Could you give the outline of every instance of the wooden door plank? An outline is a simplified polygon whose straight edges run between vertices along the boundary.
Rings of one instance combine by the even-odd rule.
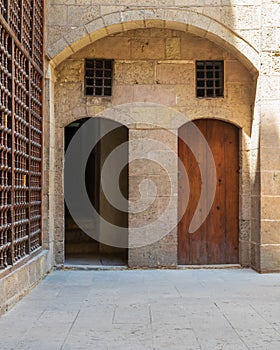
[[[207,253],[208,257],[207,264],[219,264],[225,261],[225,209],[225,185],[224,162],[224,137],[223,132],[225,127],[223,122],[212,120],[207,120],[207,140],[212,152],[215,161],[216,169],[216,193],[207,221],[207,247],[208,245]],[[209,173],[211,164],[208,159],[207,166]]]
[[[233,125],[229,124],[225,132],[226,139],[225,142],[225,163],[226,181],[225,185],[226,193],[226,199],[225,203],[226,207],[226,236],[225,234],[226,250],[227,254],[225,263],[238,263],[239,259],[239,250],[238,252],[239,244],[239,239],[238,235],[239,229],[239,156],[238,158],[239,150],[239,130],[235,127]]]
[[[203,145],[198,141],[199,139],[198,135],[199,129],[195,130],[190,124],[185,124],[179,131],[179,156],[185,168],[185,170],[181,168],[182,164],[180,165],[179,174],[179,193],[178,197],[179,217],[183,216],[182,220],[179,223],[179,238],[178,255],[180,264],[197,264],[202,263],[206,257],[206,244],[204,247],[201,243],[206,233],[206,224],[194,233],[189,233],[189,226],[197,207],[199,200],[201,189],[201,177],[199,167],[193,153],[185,143],[183,140],[187,138],[190,145],[191,143],[198,153],[202,163],[205,163],[205,161]],[[185,182],[185,178],[181,175],[183,171],[186,171],[189,181],[190,189]],[[199,128],[205,131],[205,126],[202,122]],[[183,208],[187,208],[186,213],[182,213]],[[205,166],[205,164],[201,164],[201,167]],[[187,203],[188,196],[189,198]]]
[[[189,201],[186,212],[182,213],[183,204],[185,204],[188,188],[179,176],[179,188],[178,199],[179,215],[184,214],[178,226],[178,264],[211,264],[238,263],[238,235],[239,231],[238,218],[239,208],[238,204],[239,188],[239,177],[238,173],[239,159],[239,131],[234,125],[217,120],[197,120],[195,123],[205,137],[212,151],[216,166],[217,178],[216,184],[217,184],[216,192],[213,204],[209,214],[206,220],[197,231],[191,234],[189,232],[189,227],[198,203],[203,179],[202,179],[197,161],[189,148],[179,138],[178,145],[179,156],[183,163],[187,171],[190,183],[190,194]],[[187,138],[192,144],[192,149],[195,149],[200,155],[202,166],[210,176],[211,172],[209,159],[206,159],[206,153],[205,146],[200,141],[197,133],[187,124],[180,128],[179,135]],[[206,198],[203,204],[206,205]]]

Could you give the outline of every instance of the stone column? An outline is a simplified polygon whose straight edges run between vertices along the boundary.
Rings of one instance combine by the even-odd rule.
[[[177,134],[175,130],[171,130],[142,125],[136,126],[137,127],[129,129],[129,197],[130,203],[129,224],[129,252],[128,265],[131,267],[136,267],[177,266],[177,183],[178,161],[176,154],[177,152]],[[131,208],[138,202],[137,208]]]
[[[262,42],[260,82],[260,142],[260,153],[259,157],[261,173],[260,180],[261,193],[260,210],[261,219],[260,222],[260,246],[259,269],[261,272],[280,271],[280,49],[279,44],[280,40],[279,17],[275,14],[280,12],[280,4],[275,2],[267,1],[263,1],[262,8]]]
[[[42,184],[42,244],[43,248],[48,250],[49,267],[53,266],[54,262],[54,224],[56,218],[54,208],[54,192],[55,194],[53,172],[50,170],[55,167],[54,163],[54,155],[55,141],[54,136],[55,132],[54,113],[54,71],[51,65],[46,61],[46,69],[44,85],[44,102],[43,125],[43,165],[42,171],[43,175]]]

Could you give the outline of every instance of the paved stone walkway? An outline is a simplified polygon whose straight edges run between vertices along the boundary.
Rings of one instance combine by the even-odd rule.
[[[230,350],[256,349],[263,350],[280,350],[280,274],[260,275],[250,270],[127,270],[125,271],[56,271],[52,273],[27,296],[10,311],[0,318],[0,349],[65,350],[79,349],[88,350],[148,350],[152,349],[175,350],[217,349]]]

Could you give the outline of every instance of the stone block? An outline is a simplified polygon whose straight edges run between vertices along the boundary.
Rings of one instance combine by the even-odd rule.
[[[171,85],[182,84],[192,87],[194,90],[194,81],[193,77],[194,71],[194,65],[191,63],[183,63],[179,64],[171,63],[161,63],[157,65],[156,70],[156,80],[158,84],[166,84]]]
[[[250,239],[251,241],[259,244],[260,242],[261,233],[260,220],[258,219],[252,219],[251,222],[251,235]]]
[[[256,243],[251,242],[250,249],[250,251],[251,267],[258,271],[260,271],[261,266],[260,253],[260,245]]]
[[[48,52],[49,57],[52,58],[52,64],[55,66],[57,66],[66,59],[68,58],[74,53],[72,48],[70,47],[72,46],[67,46],[66,40],[62,39],[61,39],[58,44],[57,46],[55,43],[54,50],[50,49]]]
[[[175,152],[177,151],[177,132],[169,131],[171,130],[161,129],[150,130],[144,129],[131,129],[129,132],[129,139],[131,140],[144,139],[149,139],[153,140],[158,141],[161,143],[163,142],[165,147],[169,148]],[[145,146],[145,147],[149,146],[148,143],[142,143],[142,146]],[[157,149],[159,148],[156,148],[157,143],[153,145],[153,149]],[[160,144],[158,144],[159,146],[160,148]],[[141,148],[144,149],[143,147]]]
[[[2,308],[4,308],[6,302],[6,298],[4,286],[3,279],[1,279],[0,282],[0,314],[2,310]]]
[[[249,241],[250,237],[251,229],[251,224],[250,220],[239,220],[239,239],[243,241]]]
[[[65,258],[64,257],[64,241],[57,241],[55,242],[54,251],[55,263],[59,265],[64,263]]]
[[[241,171],[246,173],[250,172],[250,158],[251,152],[248,150],[244,150],[242,149],[240,153],[240,169]]]
[[[261,272],[280,272],[280,245],[262,245],[260,251],[260,257],[261,261],[260,268]]]
[[[264,100],[266,101],[262,101],[261,108],[261,124],[264,125],[270,125],[272,128],[273,131],[273,126],[279,124],[279,115],[280,105],[280,101],[276,100]]]
[[[165,267],[172,267],[177,265],[177,245],[173,244],[161,244],[158,242],[155,244],[144,247],[131,249],[129,253],[129,258],[128,263],[129,267],[160,267],[158,266]]]
[[[122,12],[121,13],[122,18],[123,22],[122,23],[124,31],[127,31],[135,29],[144,28],[145,28],[145,24],[144,20],[140,19],[141,20],[130,20],[128,19],[132,17],[126,14],[128,13]],[[125,13],[125,17],[124,15]]]
[[[163,20],[159,20],[153,19],[151,20],[145,19],[144,24],[145,22],[145,27],[148,28],[164,28],[165,22]]]
[[[252,77],[249,73],[248,71],[239,61],[235,60],[226,60],[225,65],[225,80],[228,82],[235,82],[248,84],[252,83]]]
[[[279,3],[277,2],[269,2],[262,6],[262,23],[263,27],[279,27],[279,21],[277,17],[277,16],[272,15],[279,12]]]
[[[51,25],[47,25],[45,30],[46,30],[47,47],[47,51],[48,51],[50,47],[62,38],[63,36],[71,31],[71,28],[66,25],[57,25],[53,26]]]
[[[69,27],[70,26],[81,26],[81,24],[85,24],[90,22],[100,16],[100,7],[97,5],[91,5],[89,6],[83,5],[79,2],[78,2],[77,6],[71,6],[71,5],[67,7],[68,12],[68,16],[67,18]]]
[[[131,41],[131,58],[134,59],[164,59],[165,57],[165,43],[164,39],[160,38],[132,38]]]
[[[137,160],[132,160],[129,165],[129,172],[130,176],[154,175],[158,175],[163,174],[166,172],[165,170],[161,165],[156,162],[152,160],[146,159],[135,159]]]
[[[155,187],[157,191],[157,197],[169,197],[172,193],[175,194],[177,187],[177,175],[171,174],[166,174],[162,176],[161,175],[141,176],[132,176],[129,178],[130,188],[130,192],[129,199],[133,198],[140,199],[140,190],[139,186],[142,181],[144,181],[141,187],[141,191],[145,192],[147,196],[153,192]]]
[[[262,87],[261,92],[261,97],[265,99],[265,98],[269,99],[273,99],[273,98],[277,100],[280,94],[280,76],[276,75],[263,75],[259,77],[260,83]]]
[[[143,28],[145,29],[140,29],[132,30],[127,33],[123,33],[125,36],[126,34],[129,35],[130,37],[137,38],[148,38],[150,37],[152,32],[154,32],[154,29],[153,29]]]
[[[244,267],[248,267],[251,265],[250,250],[250,243],[246,241],[239,241],[239,261],[240,265]]]
[[[254,196],[260,196],[261,191],[260,178],[260,172],[258,171],[256,171],[255,174],[253,174],[251,181],[251,194]]]
[[[176,103],[176,92],[174,86],[175,85],[163,85],[160,84],[156,85],[134,85],[133,87],[134,97],[134,101],[137,102],[148,102],[169,106],[174,106]]]
[[[55,65],[58,65],[67,58],[74,53],[73,52],[72,48],[69,45],[67,41],[63,38],[61,38],[50,46],[49,46],[47,50],[48,55],[52,58]]]
[[[119,5],[115,4],[117,5],[101,5],[100,8],[101,15],[109,14],[114,12],[121,11],[125,9],[125,6]],[[95,3],[100,4],[100,0],[98,3],[98,1]]]
[[[61,26],[63,25],[67,25],[67,6],[61,5],[55,5],[49,4],[47,7],[47,15],[46,17],[48,26],[49,25],[57,25]]]
[[[8,301],[14,297],[18,292],[19,289],[20,291],[18,280],[18,275],[17,273],[13,273],[4,278],[3,284],[5,293],[5,297],[6,301]]]
[[[116,61],[114,69],[114,79],[116,85],[125,85],[146,84],[154,84],[154,62],[136,61]]]
[[[245,6],[242,4],[232,7],[226,7],[221,8],[221,16],[224,20],[224,23],[231,28],[240,29],[253,29],[261,27],[261,10],[260,6],[250,5]]]
[[[133,103],[134,101],[133,94],[133,90],[131,87],[131,85],[114,85],[113,93],[112,98],[112,105],[115,106],[121,105],[127,103]]]
[[[166,44],[171,39],[175,39],[175,41],[183,36],[187,35],[186,33],[182,33],[182,32],[166,28],[162,28],[158,27],[160,28],[152,28],[150,31],[151,38],[152,37],[158,37],[165,38]],[[169,43],[172,44],[172,41]],[[179,46],[180,49],[180,44]],[[179,42],[180,43],[180,39]]]
[[[238,30],[238,34],[246,41],[258,52],[262,51],[261,50],[261,45],[263,48],[262,35],[263,28],[261,29],[260,27],[256,29],[252,28],[248,29],[240,29]]]
[[[83,51],[78,53],[76,57],[98,58],[111,59],[130,59],[130,43],[129,38],[115,37],[107,37],[92,45],[86,47]]]
[[[260,159],[262,170],[266,170],[279,171],[280,169],[280,155],[279,148],[270,148],[262,147],[261,152],[260,150],[261,154]]]
[[[272,196],[263,196],[261,200],[261,217],[262,219],[275,220],[280,220],[280,199],[279,195],[274,197]]]
[[[243,195],[245,196],[240,196],[240,204],[239,202],[240,210],[240,218],[243,220],[250,220],[251,218],[251,197],[248,195]]]
[[[81,30],[80,28],[79,28],[74,31],[71,32],[71,35],[67,36],[65,36],[65,38],[71,45],[71,49],[74,51],[72,52],[77,52],[85,47],[90,44],[92,39],[91,39],[89,34],[87,34],[83,27]],[[77,37],[78,35],[78,39],[76,39]],[[82,34],[82,35],[80,34],[81,32]]]
[[[130,213],[129,216],[129,227],[134,228],[141,228],[141,235],[144,234],[144,244],[146,241],[146,235],[149,239],[149,235],[153,235],[156,240],[160,239],[162,234],[168,230],[174,228],[174,224],[176,227],[177,219],[177,197],[148,197],[140,199],[141,203],[137,203],[137,212],[134,208],[136,208],[133,202],[130,203],[129,208]],[[129,236],[132,243],[136,238],[138,241],[138,236],[133,237]]]
[[[227,81],[225,85],[225,92],[228,103],[231,105],[236,101],[240,101],[237,107],[241,113],[241,115],[239,112],[239,118],[242,124],[244,125],[250,117],[250,115],[251,111],[248,110],[248,106],[252,101],[252,95],[250,85],[243,83]],[[237,114],[235,109],[235,113]]]
[[[99,105],[90,104],[86,106],[86,115],[90,117],[94,117],[100,115],[98,114],[102,114],[106,108],[105,106]]]
[[[261,177],[261,192],[263,195],[267,195],[271,196],[275,195],[276,196],[280,194],[280,171],[263,171]]]
[[[261,220],[261,244],[280,244],[280,222],[278,221],[265,220]]]
[[[261,197],[257,195],[252,195],[251,198],[251,219],[259,220],[260,218],[261,211],[260,207]],[[245,207],[243,207],[244,212],[246,213],[247,211]],[[248,197],[248,201],[249,203],[249,199]],[[244,198],[243,196],[242,198]]]
[[[263,27],[261,32],[260,35],[262,39],[262,46],[263,50],[271,50],[275,51],[279,49],[279,47],[278,43],[280,40],[280,28],[278,27]]]
[[[85,25],[85,27],[90,36],[92,42],[94,42],[98,40],[107,36],[108,34],[106,28],[104,28],[104,24],[101,18],[98,18],[94,20]]]
[[[167,38],[166,41],[166,58],[169,59],[180,59],[181,57],[180,42],[180,38]]]
[[[248,172],[242,172],[240,175],[240,191],[241,195],[250,195],[251,191],[251,180],[250,175],[252,175]]]
[[[83,70],[84,62],[83,60],[66,60],[58,67],[56,76],[57,78],[57,82],[60,83],[80,83],[82,79],[82,74]]]

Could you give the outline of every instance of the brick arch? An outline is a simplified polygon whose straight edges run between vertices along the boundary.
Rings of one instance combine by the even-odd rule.
[[[81,49],[94,42],[111,34],[124,32],[128,30],[143,28],[166,28],[191,33],[207,39],[231,52],[246,66],[249,71],[259,71],[259,55],[256,49],[249,43],[233,31],[224,25],[210,17],[200,13],[184,9],[154,9],[132,10],[127,10],[115,12],[97,18],[89,22],[82,27],[70,30],[65,36],[54,43],[47,53],[51,60],[52,64],[57,65]]]

